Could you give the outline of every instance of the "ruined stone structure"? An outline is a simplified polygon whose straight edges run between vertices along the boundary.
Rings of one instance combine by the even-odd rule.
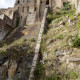
[[[32,24],[36,21],[38,20],[42,20],[43,15],[46,4],[47,6],[48,4],[51,11],[55,11],[57,8],[61,8],[63,6],[63,2],[67,2],[66,1],[70,2],[71,5],[75,5],[76,8],[80,7],[79,6],[78,7],[79,3],[80,0],[16,0],[14,8],[14,13],[17,12],[18,13],[18,17],[17,15],[19,22],[19,26],[27,25]]]
[[[5,37],[13,28],[12,29],[13,19],[12,21],[13,17],[13,8],[9,8],[7,9],[0,9],[0,41],[2,41]]]
[[[75,5],[76,9],[77,9],[76,12],[77,13],[79,13],[80,11],[80,0],[16,0],[14,7],[15,8],[1,9],[0,10],[0,19],[8,25],[14,28],[19,26],[20,27],[25,26],[23,25],[28,25],[33,24],[37,21],[39,21],[37,20],[41,21],[43,17],[44,11],[46,5],[49,5],[49,10],[51,11],[55,11],[57,9],[61,8],[63,6],[63,2],[67,2],[66,1],[70,2],[71,5]]]
[[[32,24],[37,20],[41,20],[43,16],[44,10],[46,5],[49,5],[51,11],[52,9],[52,11],[57,7],[61,8],[63,4],[63,0],[16,0],[14,8],[14,13],[16,10],[19,14],[19,16],[18,16],[20,20],[20,25],[25,25],[23,24],[29,25],[27,24]]]

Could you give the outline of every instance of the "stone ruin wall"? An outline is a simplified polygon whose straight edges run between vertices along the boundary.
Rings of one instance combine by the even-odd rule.
[[[10,26],[7,24],[1,19],[0,20],[0,41],[2,41],[8,33],[8,32],[12,30],[11,26]]]
[[[8,33],[10,31],[14,28],[12,28],[13,20],[12,22],[13,16],[13,8],[10,8],[6,9],[0,9],[0,41],[2,41]]]
[[[26,24],[26,20],[29,13],[30,12],[34,11],[33,7],[34,9],[34,5],[31,3],[33,3],[32,0],[28,2],[27,1],[28,0],[25,0],[25,2],[22,1],[24,0],[20,0],[20,1],[18,4],[18,0],[16,0],[14,7],[14,12],[17,12],[18,14],[19,20],[20,18],[19,24],[20,22],[19,26],[22,26]],[[32,5],[33,5],[33,6],[32,7]]]
[[[0,16],[2,14],[4,14],[10,18],[11,20],[13,17],[13,8],[9,8],[7,9],[0,9],[0,14],[1,12]]]
[[[14,12],[17,11],[18,11],[20,18],[19,16],[20,20],[20,25],[25,25],[26,24],[26,20],[30,13],[33,14],[34,14],[35,11],[36,16],[36,20],[42,20],[43,15],[46,4],[46,3],[48,0],[29,0],[29,2],[27,2],[27,0],[25,0],[25,2],[22,1],[24,0],[20,0],[19,4],[17,4],[18,2],[18,0],[16,0],[14,8]],[[63,4],[61,3],[63,3],[62,0],[49,0],[49,3],[51,10],[53,10],[57,7],[62,7]],[[23,10],[24,7],[24,12]],[[32,17],[33,17],[33,16],[32,15]]]
[[[80,13],[80,0],[76,0],[76,6],[75,4],[76,8],[76,14]]]

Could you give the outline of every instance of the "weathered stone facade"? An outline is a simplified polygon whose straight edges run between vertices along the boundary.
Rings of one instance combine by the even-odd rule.
[[[13,28],[12,29],[13,19],[12,21],[13,15],[13,9],[11,8],[7,9],[0,9],[0,41],[2,41],[5,37]]]
[[[62,7],[63,6],[63,2],[68,2],[66,1],[70,2],[71,5],[75,5],[76,8],[79,8],[79,2],[80,0],[16,0],[14,8],[14,12],[17,11],[18,12],[19,22],[19,26],[27,25],[32,24],[36,21],[38,20],[42,20],[43,15],[44,11],[46,5],[49,5],[51,11],[55,11],[57,9]]]
[[[54,11],[53,10],[57,8],[55,7],[57,7],[61,8],[63,4],[63,0],[16,0],[14,8],[14,12],[17,11],[18,11],[19,15],[20,23],[19,21],[20,25],[24,25],[27,24],[25,25],[32,24],[37,20],[41,20],[43,16],[44,10],[46,5],[49,5],[50,6],[50,10]]]
[[[7,24],[1,19],[0,20],[0,41],[2,41],[8,33],[10,31],[11,31],[12,28],[10,28],[12,27]]]

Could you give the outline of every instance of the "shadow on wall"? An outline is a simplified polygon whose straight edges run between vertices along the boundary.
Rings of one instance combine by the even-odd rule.
[[[13,26],[11,27],[15,27],[14,28],[18,26],[19,22],[19,15],[18,11],[15,11],[13,17]]]
[[[8,37],[2,42],[4,43],[3,46],[6,42],[6,44],[10,44],[16,40],[20,39],[23,35],[24,36],[25,35],[21,32],[26,29],[24,28],[26,27],[22,27],[17,29],[16,28],[16,32],[15,30],[14,33]]]

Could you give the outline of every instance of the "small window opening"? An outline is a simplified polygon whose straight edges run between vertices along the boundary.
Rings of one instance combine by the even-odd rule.
[[[22,9],[22,12],[24,12],[24,6]]]
[[[27,12],[29,12],[29,5],[27,8]]]
[[[29,0],[26,1],[29,2]]]
[[[49,5],[49,0],[47,0],[46,3],[46,5]]]
[[[22,1],[25,2],[25,0]]]
[[[36,8],[35,6],[35,10],[36,12]]]
[[[18,0],[17,4],[21,3],[20,2],[20,0]]]

